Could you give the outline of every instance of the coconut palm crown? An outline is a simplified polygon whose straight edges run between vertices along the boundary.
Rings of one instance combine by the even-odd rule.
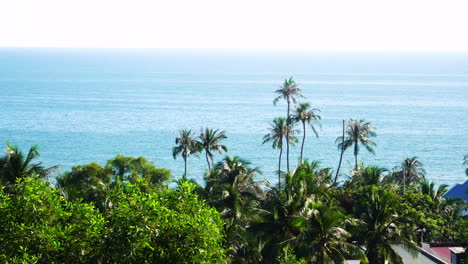
[[[350,119],[345,134],[344,141],[342,135],[336,139],[336,143],[338,143],[338,149],[343,149],[345,150],[353,146],[354,148],[355,165],[355,169],[359,168],[357,158],[360,148],[360,144],[373,154],[376,154],[372,146],[376,146],[376,143],[369,139],[371,137],[377,137],[375,130],[371,123],[364,120],[356,120]]]
[[[34,145],[31,147],[26,155],[16,146],[11,144],[7,144],[7,145],[4,157],[0,157],[0,184],[11,185],[15,184],[16,180],[20,178],[33,177],[37,175],[42,178],[47,178],[54,174],[59,169],[59,165],[54,166],[46,169],[39,163],[33,163],[33,160],[40,156],[39,154],[37,145]]]
[[[360,259],[362,263],[368,263],[365,255],[357,246],[347,241],[352,235],[345,229],[350,225],[356,225],[356,221],[342,213],[334,200],[325,203],[320,201],[314,202],[308,202],[305,207],[292,223],[299,227],[302,232],[299,238],[299,254],[306,257],[312,263],[346,263],[346,256],[354,255]]]
[[[399,202],[395,194],[380,188],[373,186],[364,194],[367,198],[363,200],[364,206],[362,211],[363,213],[361,218],[365,223],[361,235],[366,241],[366,253],[369,263],[382,264],[386,263],[393,264],[403,264],[403,258],[390,246],[393,244],[401,244],[410,250],[417,247],[410,233],[403,231],[404,224],[402,216],[399,213]]]
[[[424,170],[422,162],[418,161],[418,159],[415,155],[414,157],[406,157],[403,161],[400,166],[393,167],[395,171],[394,175],[396,183],[404,186],[413,185],[418,183],[425,178],[426,171]]]
[[[214,161],[214,152],[217,152],[221,154],[228,151],[227,147],[221,144],[222,140],[227,138],[224,131],[220,131],[217,128],[216,130],[206,127],[205,129],[201,129],[201,133],[200,134],[198,143],[200,144],[202,148],[205,152],[205,156],[208,166],[208,170],[211,170],[211,165]]]
[[[419,189],[423,195],[424,194],[430,196],[436,203],[440,203],[444,194],[448,191],[448,189],[449,185],[445,184],[442,184],[437,187],[437,189],[435,188],[435,184],[434,182],[430,182],[426,179],[423,179],[423,180],[419,182]]]
[[[184,175],[188,174],[187,173],[187,160],[190,155],[198,156],[198,154],[201,150],[201,145],[196,141],[192,135],[192,131],[187,129],[184,129],[179,131],[179,135],[180,136],[176,137],[175,142],[176,145],[172,150],[174,160],[180,154],[182,157],[184,161]]]

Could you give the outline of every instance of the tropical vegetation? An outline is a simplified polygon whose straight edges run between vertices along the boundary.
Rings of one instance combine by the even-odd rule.
[[[38,161],[39,153],[35,145],[25,154],[17,147],[9,143],[0,159],[0,263],[305,263],[343,263],[352,258],[364,263],[403,263],[393,245],[400,244],[413,251],[421,241],[448,241],[467,246],[468,220],[461,214],[467,205],[462,200],[443,198],[449,187],[443,184],[438,186],[427,178],[423,163],[416,157],[406,158],[391,170],[377,165],[364,164],[358,160],[359,149],[363,147],[374,154],[376,143],[369,139],[377,135],[371,122],[360,119],[351,119],[343,124],[343,135],[337,139],[341,166],[342,151],[353,148],[354,168],[346,173],[348,178],[337,181],[338,171],[322,166],[319,161],[307,159],[304,154],[306,128],[310,127],[317,137],[320,117],[317,109],[311,109],[309,103],[297,101],[302,97],[297,84],[290,78],[275,92],[279,95],[275,100],[285,99],[288,106],[285,116],[274,118],[262,140],[279,151],[277,175],[273,177],[262,176],[262,171],[241,157],[227,154],[228,149],[223,141],[227,138],[225,131],[204,127],[198,136],[189,129],[180,130],[172,150],[173,159],[181,156],[184,162],[184,174],[175,178],[170,170],[162,168],[142,157],[115,156],[103,164],[96,162],[72,166],[69,171],[59,172],[54,166],[46,170]],[[206,161],[206,170],[200,183],[187,170],[188,158],[203,155]],[[298,132],[297,126],[302,126],[300,158],[294,166],[290,167],[289,148],[299,141],[295,136]],[[283,145],[287,146],[286,169],[282,171]],[[215,153],[225,155],[216,161]],[[290,106],[298,105],[291,115]],[[276,179],[271,182],[263,178]]]

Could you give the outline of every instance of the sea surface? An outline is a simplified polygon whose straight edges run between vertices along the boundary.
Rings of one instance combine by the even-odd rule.
[[[286,78],[293,77],[312,106],[321,110],[322,128],[319,138],[315,138],[309,128],[305,148],[305,156],[311,160],[319,160],[322,166],[336,169],[340,154],[334,141],[341,133],[342,120],[351,118],[368,120],[377,128],[376,155],[369,154],[363,148],[358,158],[371,165],[378,165],[391,169],[400,164],[404,157],[416,156],[423,162],[430,180],[451,185],[465,181],[463,155],[468,154],[468,53],[328,52],[319,53],[294,51],[226,50],[35,49],[5,49],[0,49],[0,142],[3,148],[7,141],[16,144],[26,151],[32,144],[39,144],[40,160],[47,166],[60,164],[62,171],[70,170],[71,166],[96,161],[102,163],[118,154],[146,157],[160,167],[170,168],[176,179],[183,174],[183,160],[172,158],[172,148],[179,129],[189,128],[197,133],[205,126],[226,131],[228,138],[225,143],[229,149],[228,155],[236,155],[249,160],[263,171],[258,180],[268,179],[274,184],[279,152],[268,144],[262,145],[262,139],[272,118],[286,115],[286,103],[280,102],[276,107],[272,104],[274,93]],[[188,175],[202,183],[206,164],[204,159],[192,157],[188,162]],[[353,163],[352,149],[344,154],[342,181],[346,178]],[[291,149],[291,163],[296,164],[300,148]],[[215,160],[220,160],[223,155],[217,155]]]

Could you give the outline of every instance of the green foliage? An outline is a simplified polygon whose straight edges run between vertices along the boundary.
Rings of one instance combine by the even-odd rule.
[[[38,176],[44,178],[48,177],[55,172],[58,166],[56,166],[46,169],[39,163],[32,163],[39,155],[37,144],[31,147],[26,155],[15,145],[7,144],[4,156],[0,157],[0,185],[4,185],[8,187],[15,184],[18,178],[19,179],[27,177],[33,177]]]
[[[401,164],[401,165],[394,168],[394,172],[392,175],[393,181],[399,185],[410,186],[415,186],[421,181],[425,180],[425,176],[426,172],[423,167],[423,163],[418,160],[416,156],[412,157],[406,157]]]
[[[307,259],[312,263],[344,263],[347,256],[355,255],[356,257],[360,258],[362,263],[367,263],[367,259],[357,246],[346,241],[352,236],[346,229],[350,225],[356,225],[356,221],[350,217],[342,213],[333,199],[325,203],[318,201],[317,202],[309,201],[299,215],[294,219],[293,224],[299,227],[302,232],[298,239],[299,241],[296,251]]]
[[[356,212],[360,215],[363,222],[358,236],[361,242],[365,242],[366,248],[366,253],[369,263],[381,264],[388,263],[402,264],[403,260],[393,249],[390,244],[395,243],[402,244],[410,248],[415,248],[414,235],[413,233],[404,232],[405,225],[405,221],[409,220],[400,213],[401,207],[397,195],[383,188],[375,186],[370,186],[359,189],[357,194],[358,198],[356,205]]]
[[[401,207],[400,211],[406,224],[406,232],[414,232],[416,230],[422,231],[423,229],[422,238],[420,231],[418,234],[419,238],[425,241],[461,241],[460,239],[464,233],[460,233],[462,228],[463,220],[461,217],[461,213],[464,207],[463,201],[455,199],[448,199],[441,201],[438,199],[427,194],[421,192],[414,188],[409,188],[405,194],[399,197]]]
[[[308,262],[304,259],[298,259],[291,248],[290,247],[286,247],[285,249],[284,247],[282,254],[278,260],[280,264],[305,264]]]
[[[104,258],[107,263],[218,263],[226,261],[224,250],[222,246],[223,239],[222,222],[218,213],[200,201],[194,191],[195,186],[189,183],[182,183],[177,191],[165,189],[150,193],[144,193],[138,187],[131,185],[125,185],[111,193],[114,203],[112,210],[107,217],[108,221],[104,237]]]
[[[352,171],[352,175],[351,179],[344,184],[346,188],[352,188],[372,185],[379,186],[385,184],[384,179],[387,179],[388,170],[384,168],[377,166],[368,166],[364,167],[364,166],[361,162],[356,169]]]
[[[255,176],[260,172],[258,168],[250,168],[250,162],[236,156],[232,157],[226,156],[223,160],[217,163],[212,171],[208,171],[205,177],[206,183],[205,192],[208,203],[216,208],[222,213],[222,217],[225,221],[225,228],[227,235],[227,245],[231,257],[235,256],[240,259],[249,257],[252,258],[254,244],[254,239],[248,234],[247,229],[250,225],[250,223],[258,218],[258,212],[259,200],[263,199],[264,194],[258,183],[254,181]]]
[[[112,202],[109,197],[110,191],[125,182],[128,182],[137,185],[143,190],[148,192],[160,188],[168,180],[172,177],[169,169],[157,168],[154,163],[148,161],[143,157],[134,158],[121,155],[117,155],[115,158],[108,160],[107,164],[103,166],[95,162],[84,165],[73,166],[71,170],[56,178],[56,183],[57,187],[67,199],[73,201],[81,199],[85,202],[91,202],[102,211],[108,209]]]
[[[129,184],[121,184],[110,191],[109,196],[113,203],[112,208],[104,216],[91,205],[80,201],[71,202],[64,199],[59,192],[36,178],[26,178],[18,181],[11,192],[0,191],[0,249],[0,262],[9,263],[156,263],[222,263],[227,261],[224,247],[224,234],[220,214],[200,200],[194,192],[195,185],[188,183],[182,183],[177,190],[162,188],[150,193],[141,191],[139,187]]]
[[[168,189],[167,182],[172,178],[170,170],[157,167],[143,157],[136,158],[118,155],[103,165],[94,162],[74,167],[57,178],[55,190],[39,179],[51,176],[57,167],[46,169],[34,161],[39,155],[35,145],[25,155],[16,147],[8,144],[6,154],[0,158],[0,263],[270,263],[302,264],[309,263],[344,263],[346,259],[360,259],[362,263],[383,264],[400,264],[403,260],[391,246],[395,243],[414,249],[417,239],[428,241],[451,241],[467,245],[468,221],[460,215],[467,205],[461,200],[441,198],[449,186],[442,185],[437,188],[425,179],[423,165],[416,157],[406,158],[390,176],[387,170],[378,166],[366,166],[358,163],[357,156],[362,146],[373,154],[375,143],[369,139],[376,136],[375,129],[368,121],[351,119],[343,136],[337,139],[339,149],[354,148],[355,169],[351,171],[351,179],[340,186],[332,183],[332,169],[320,167],[317,161],[302,160],[307,123],[318,138],[314,123],[319,124],[318,109],[311,109],[308,103],[301,103],[290,116],[291,104],[295,105],[302,91],[291,77],[275,92],[278,96],[273,102],[285,99],[288,113],[282,118],[275,118],[263,140],[279,150],[277,187],[265,180],[265,188],[254,179],[260,172],[247,161],[235,156],[227,156],[214,166],[214,154],[226,152],[228,148],[220,143],[226,138],[225,131],[204,128],[196,138],[190,130],[181,130],[172,150],[173,157],[182,156],[186,170],[174,189]],[[187,158],[204,151],[208,169],[205,175],[206,186],[202,186],[187,177]],[[289,167],[289,146],[297,143],[295,122],[302,122],[303,134],[299,164],[292,171]],[[286,155],[287,167],[286,174],[281,171],[283,142],[287,147]],[[462,163],[468,166],[468,154]]]
[[[91,205],[84,203],[74,203],[66,201],[57,191],[51,188],[45,183],[35,178],[26,178],[18,181],[10,194],[0,191],[0,228],[0,256],[5,261],[15,263],[33,263],[37,262],[44,263],[88,263],[99,255],[99,239],[105,223],[104,219]]]

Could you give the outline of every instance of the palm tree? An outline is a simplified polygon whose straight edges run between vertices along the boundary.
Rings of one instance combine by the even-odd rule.
[[[335,199],[325,203],[321,202],[309,202],[299,216],[294,220],[294,224],[300,228],[302,232],[299,238],[300,242],[298,252],[301,257],[306,256],[313,263],[346,263],[346,256],[353,254],[360,258],[362,263],[367,263],[367,258],[357,246],[346,241],[352,236],[345,228],[349,225],[356,225],[356,221],[348,217],[338,209]]]
[[[419,188],[422,194],[428,195],[429,196],[438,204],[439,204],[444,194],[448,191],[448,187],[450,187],[446,184],[442,184],[438,187],[436,191],[435,187],[435,183],[434,182],[430,182],[426,179],[424,178],[423,180],[419,182]]]
[[[197,141],[193,138],[191,130],[184,129],[179,131],[179,136],[175,138],[175,142],[176,146],[173,149],[173,158],[176,159],[176,158],[180,153],[184,161],[184,175],[187,175],[187,161],[188,157],[192,155],[197,156],[201,149],[201,148]]]
[[[292,222],[294,218],[302,208],[296,208],[290,199],[287,199],[282,191],[275,188],[267,182],[271,189],[271,190],[266,193],[266,198],[262,203],[261,210],[257,213],[261,217],[260,221],[254,221],[249,229],[252,233],[259,241],[261,254],[263,259],[261,263],[276,263],[276,261],[281,254],[284,248],[291,246],[294,244],[296,238],[300,233],[299,228],[293,225]]]
[[[321,195],[326,195],[326,191],[330,185],[332,177],[331,170],[330,168],[320,168],[320,162],[316,161],[311,161],[305,160],[303,163],[299,164],[297,168],[291,172],[286,174],[285,180],[284,193],[287,199],[294,203],[299,207],[304,206],[305,200],[312,196]]]
[[[290,114],[290,107],[291,103],[296,104],[297,100],[297,97],[305,98],[300,92],[301,90],[295,82],[291,76],[289,79],[285,79],[283,85],[279,89],[274,92],[280,95],[273,100],[273,104],[276,106],[277,102],[281,99],[286,100],[287,104],[287,112],[286,119],[287,117],[286,124],[289,129],[292,125]],[[286,133],[287,151],[287,171],[290,172],[289,161],[289,144],[290,140],[289,139],[290,135]]]
[[[248,161],[236,156],[232,157],[226,156],[223,160],[219,162],[214,166],[213,170],[208,172],[205,177],[206,185],[205,189],[209,197],[209,201],[218,205],[218,209],[222,207],[223,214],[224,216],[235,217],[237,216],[237,211],[250,199],[261,199],[263,196],[263,192],[257,182],[254,181],[254,177],[261,172],[258,167],[251,168],[251,163]]]
[[[315,108],[314,109],[310,109],[310,104],[308,103],[301,103],[295,110],[292,117],[294,121],[298,122],[302,122],[303,128],[303,137],[301,145],[301,149],[300,160],[302,164],[303,158],[303,154],[304,144],[306,136],[306,124],[310,125],[311,128],[317,138],[319,137],[319,136],[315,127],[314,128],[314,123],[318,123],[319,127],[320,125],[319,121],[322,117],[316,113],[321,111],[320,110]]]
[[[116,182],[112,182],[113,178],[119,183],[121,183],[121,179],[117,171],[117,175],[113,175],[113,168],[109,166],[103,166],[95,162],[89,163],[90,164],[73,166],[71,170],[64,173],[56,177],[56,187],[65,198],[70,201],[80,200],[87,203],[92,203],[102,212],[110,208],[112,203],[109,197],[110,190],[116,186]]]
[[[373,185],[377,186],[382,184],[382,180],[386,177],[389,171],[385,168],[377,166],[369,166],[365,167],[362,163],[358,165],[358,169],[353,172],[353,174],[351,182],[350,182],[352,186],[362,186]]]
[[[335,177],[333,184],[334,186],[337,182],[341,165],[344,152],[344,148],[345,130],[345,120],[343,120],[342,127],[341,147],[340,156],[339,162]],[[338,148],[340,148],[339,146]]]
[[[259,201],[264,199],[264,194],[258,183],[253,180],[257,174],[261,173],[258,168],[252,168],[250,162],[236,156],[232,157],[226,156],[223,160],[219,162],[214,166],[213,170],[207,171],[205,178],[206,184],[205,191],[208,203],[218,209],[224,219],[228,245],[230,249],[229,254],[238,258],[247,257],[251,258],[254,253],[254,239],[248,238],[250,237],[247,230],[252,220],[259,217],[256,211]]]
[[[381,264],[387,263],[404,264],[402,259],[391,246],[394,243],[399,243],[404,245],[410,249],[417,247],[411,236],[410,232],[403,232],[403,220],[399,213],[399,203],[396,195],[386,190],[372,186],[361,202],[362,210],[362,219],[365,223],[365,226],[361,233],[362,237],[366,242],[366,253],[369,263]]]
[[[15,184],[16,180],[20,178],[33,177],[37,175],[42,178],[49,177],[57,171],[59,167],[58,165],[46,169],[39,163],[33,163],[33,160],[39,157],[39,153],[37,149],[37,145],[33,145],[29,150],[26,156],[20,151],[18,147],[7,143],[6,152],[3,157],[0,157],[0,182],[7,185],[11,185]]]
[[[395,171],[394,175],[394,179],[396,183],[403,186],[404,189],[407,186],[416,184],[425,178],[425,171],[423,167],[423,163],[417,160],[416,156],[412,157],[406,157],[403,161],[400,166],[393,167]]]
[[[463,165],[468,165],[468,154],[464,155],[464,160]],[[465,173],[468,177],[468,166],[465,170]]]
[[[226,146],[219,143],[223,140],[227,138],[224,131],[214,130],[207,127],[203,130],[202,128],[199,138],[199,141],[198,141],[201,146],[201,148],[205,151],[205,155],[208,166],[208,170],[211,170],[210,161],[214,163],[214,156],[213,152],[223,153],[228,151]]]
[[[269,133],[263,137],[263,144],[268,142],[272,142],[273,149],[280,149],[278,164],[278,180],[279,188],[281,188],[281,182],[280,178],[281,172],[281,163],[283,148],[283,139],[289,140],[289,143],[294,144],[297,142],[297,138],[295,138],[293,134],[288,137],[288,134],[292,134],[288,130],[286,118],[278,117],[272,120],[274,121],[270,124]]]
[[[341,136],[336,139],[336,143],[338,143],[338,149],[342,149],[346,150],[352,146],[354,146],[355,165],[356,170],[358,166],[357,156],[359,152],[359,145],[361,145],[374,155],[375,153],[374,149],[370,146],[376,146],[376,143],[368,139],[371,137],[376,137],[375,128],[371,124],[371,123],[364,120],[356,120],[350,119],[346,132],[344,137]]]

